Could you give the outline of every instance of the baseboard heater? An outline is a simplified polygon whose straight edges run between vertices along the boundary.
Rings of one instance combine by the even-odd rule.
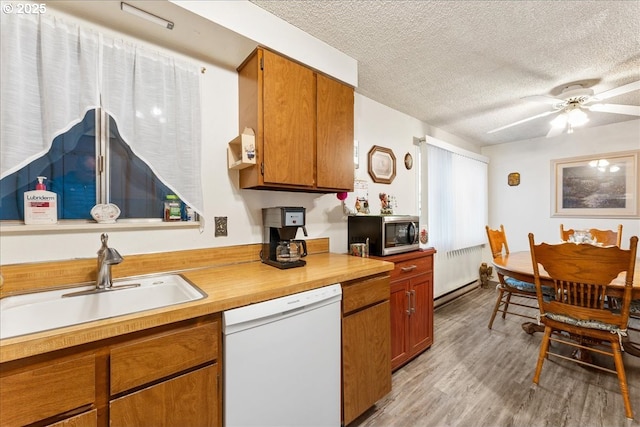
[[[434,309],[449,302],[463,295],[480,287],[480,283],[479,280],[474,280],[458,288],[438,297],[434,301]],[[489,281],[489,287],[492,288],[498,283]]]

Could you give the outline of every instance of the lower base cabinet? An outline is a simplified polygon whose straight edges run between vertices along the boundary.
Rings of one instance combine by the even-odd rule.
[[[430,347],[433,343],[433,254],[436,252],[432,249],[418,251],[385,257],[384,260],[395,262],[395,267],[391,274],[391,362],[392,370],[396,370]]]
[[[90,350],[74,354],[62,354],[57,357],[30,357],[30,363],[23,364],[21,360],[0,364],[0,426],[19,426],[31,424],[46,420],[47,424],[54,424],[67,418],[84,419],[85,413],[93,411],[95,417],[96,389],[96,353]]]
[[[343,425],[349,424],[391,391],[390,332],[389,321],[390,317],[389,286],[389,275],[383,275],[350,282],[343,283],[342,353],[343,363]]]
[[[60,427],[127,426],[181,427],[188,426],[216,427],[222,425],[221,402],[221,322],[220,315],[216,314],[188,320],[112,338],[72,348],[0,364],[0,425],[4,427],[34,424]]]
[[[124,396],[111,401],[109,405],[110,422],[112,426],[134,427],[143,426],[215,426],[219,412],[214,393],[210,391],[211,384],[217,383],[217,366],[212,365]]]

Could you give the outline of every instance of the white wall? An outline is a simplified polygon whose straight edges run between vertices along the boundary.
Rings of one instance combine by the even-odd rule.
[[[219,1],[201,1],[171,0],[174,4],[188,10],[259,44],[285,54],[289,57],[353,86],[357,86],[358,78],[357,61],[349,56],[261,8],[247,0]]]
[[[237,73],[211,64],[202,64],[207,70],[202,76],[202,130],[203,134],[202,171],[205,228],[201,234],[197,229],[109,230],[110,244],[124,255],[256,243],[262,240],[261,208],[279,205],[304,206],[307,210],[307,227],[310,237],[329,237],[333,252],[347,252],[346,220],[341,204],[334,194],[312,194],[251,190],[239,190],[238,185],[238,172],[226,169],[226,145],[238,134],[238,112]],[[406,152],[412,153],[415,157],[417,148],[413,143],[414,138],[424,137],[428,127],[419,121],[361,96],[355,95],[355,137],[360,143],[360,168],[356,172],[356,177],[370,181],[367,171],[367,151],[375,144],[393,149],[397,159],[397,175],[392,185],[370,184],[371,207],[373,213],[379,213],[378,192],[386,192],[397,197],[399,213],[417,214],[417,165],[410,171],[405,169],[403,159]],[[103,230],[96,225],[89,230],[14,234],[0,234],[0,263],[5,264],[94,257],[100,244],[99,235]],[[228,216],[228,237],[214,237],[213,219],[218,216]],[[350,196],[347,202],[353,207],[354,197]]]
[[[528,233],[533,232],[537,241],[559,242],[559,227],[562,222],[567,228],[590,228],[613,229],[619,224],[623,224],[623,247],[627,247],[629,238],[633,235],[640,235],[640,219],[602,218],[560,218],[551,216],[551,160],[640,149],[640,119],[625,122],[601,127],[576,129],[572,135],[564,134],[554,138],[541,138],[498,145],[483,148],[482,153],[490,158],[489,177],[489,223],[492,228],[496,228],[503,224],[507,233],[510,251],[528,250]],[[507,175],[512,172],[519,172],[521,176],[521,185],[511,187],[507,185]],[[492,259],[487,247],[482,258],[486,261]]]

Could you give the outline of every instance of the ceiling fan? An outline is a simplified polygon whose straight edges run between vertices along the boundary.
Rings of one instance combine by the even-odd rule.
[[[640,80],[618,87],[594,95],[593,89],[586,88],[579,84],[573,84],[565,87],[558,97],[554,97],[546,95],[537,95],[521,98],[528,101],[548,104],[552,105],[552,110],[488,131],[487,133],[492,133],[539,118],[555,114],[560,114],[551,122],[552,126],[546,137],[552,137],[561,133],[566,129],[568,133],[572,133],[574,127],[581,126],[589,120],[585,110],[599,112],[640,116],[640,106],[628,105],[595,103],[623,94],[640,89]]]

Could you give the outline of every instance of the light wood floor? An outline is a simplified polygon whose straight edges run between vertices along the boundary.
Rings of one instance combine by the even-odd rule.
[[[640,358],[625,354],[624,359],[631,400],[634,411],[634,421],[628,422],[624,415],[624,408],[617,377],[613,374],[582,367],[574,363],[551,358],[544,362],[539,386],[532,383],[541,338],[541,334],[528,335],[520,328],[524,318],[507,315],[506,319],[496,318],[492,331],[486,327],[497,295],[494,289],[479,288],[435,310],[434,346],[393,374],[393,391],[348,427],[375,427],[446,426],[521,427],[599,427],[640,426]],[[594,359],[613,368],[613,362],[610,357],[595,355]],[[633,341],[640,341],[636,334]]]

